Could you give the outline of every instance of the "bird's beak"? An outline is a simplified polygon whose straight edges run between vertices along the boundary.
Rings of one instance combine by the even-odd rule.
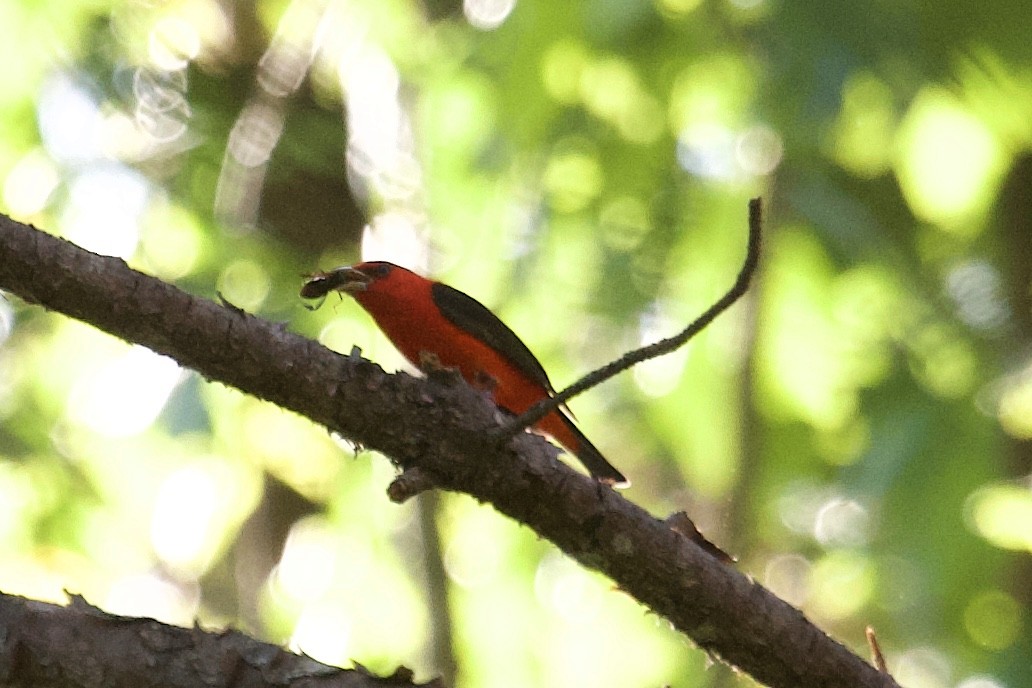
[[[300,292],[301,297],[311,299],[322,298],[330,291],[335,290],[351,294],[364,291],[373,280],[371,276],[351,266],[344,266],[325,272],[316,273],[310,276],[303,285]]]

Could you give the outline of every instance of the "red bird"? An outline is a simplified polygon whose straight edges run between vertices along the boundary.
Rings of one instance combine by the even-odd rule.
[[[366,262],[315,275],[302,286],[301,297],[318,299],[334,289],[350,294],[373,318],[381,329],[408,361],[421,369],[429,360],[445,367],[457,368],[465,380],[476,388],[491,392],[498,406],[513,414],[523,413],[537,402],[555,393],[543,367],[517,335],[482,304],[464,293],[444,284],[427,279],[399,266],[386,262]],[[563,409],[557,409],[536,424],[535,428],[551,436],[576,456],[597,481],[620,487],[629,485],[625,477],[611,465],[580,431]]]

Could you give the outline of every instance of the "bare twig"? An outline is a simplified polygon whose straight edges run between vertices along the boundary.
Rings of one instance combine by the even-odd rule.
[[[872,626],[867,626],[865,630],[866,638],[868,642],[872,658],[872,663],[877,670],[884,674],[888,674],[887,665],[875,632]]]
[[[747,292],[759,260],[762,225],[762,199],[758,197],[749,201],[749,231],[746,258],[733,285],[728,292],[686,328],[676,335],[629,352],[618,359],[586,375],[562,391],[534,405],[524,413],[503,424],[496,432],[497,437],[508,437],[534,424],[575,396],[642,362],[674,351],[682,346],[709,325],[713,320],[737,301]]]

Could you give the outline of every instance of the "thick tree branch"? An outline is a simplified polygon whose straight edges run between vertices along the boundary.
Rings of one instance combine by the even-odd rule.
[[[534,530],[586,566],[607,574],[628,594],[667,619],[701,647],[769,685],[788,688],[887,687],[898,685],[810,623],[801,613],[741,573],[718,562],[684,536],[617,494],[555,460],[555,449],[541,438],[522,432],[500,448],[492,435],[502,419],[491,403],[451,373],[439,372],[421,380],[405,374],[388,375],[378,366],[357,356],[342,356],[276,325],[194,296],[128,268],[121,260],[98,256],[0,216],[0,288],[171,356],[204,375],[299,413],[370,448],[378,449],[406,468],[417,467],[431,474],[442,488],[468,493]]]
[[[412,688],[422,685],[441,687],[441,683],[415,684],[409,671],[400,667],[392,677],[376,677],[360,669],[343,670],[253,639],[233,630],[216,633],[170,626],[151,619],[119,617],[104,612],[75,597],[71,606],[57,606],[0,593],[0,686],[60,686],[80,688],[160,688],[226,685],[253,688],[303,687],[308,688]]]

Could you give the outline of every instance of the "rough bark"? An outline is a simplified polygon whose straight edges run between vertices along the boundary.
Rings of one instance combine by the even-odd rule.
[[[407,688],[440,684],[415,684],[409,671],[401,667],[391,677],[376,677],[360,668],[346,670],[322,664],[314,660],[253,639],[235,631],[212,632],[170,626],[150,619],[113,616],[74,597],[70,606],[58,606],[0,593],[0,685],[75,688],[190,688],[220,686],[240,688]]]

